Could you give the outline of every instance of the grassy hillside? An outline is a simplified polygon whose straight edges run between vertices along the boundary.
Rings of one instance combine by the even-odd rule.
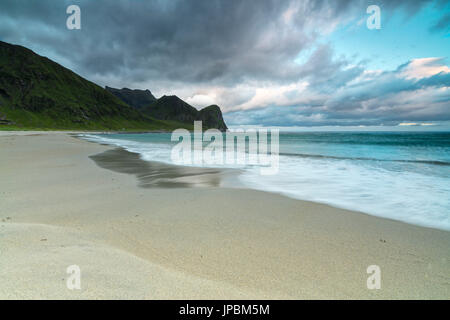
[[[192,126],[171,121],[162,121],[143,114],[134,108],[129,106],[116,97],[99,86],[83,78],[66,68],[21,46],[13,45],[0,41],[0,128],[23,129],[69,129],[92,130],[170,130],[181,127],[191,128]]]

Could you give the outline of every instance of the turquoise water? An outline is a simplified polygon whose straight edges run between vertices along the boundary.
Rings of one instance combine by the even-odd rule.
[[[242,174],[238,177],[244,185],[250,188],[279,193],[295,198],[320,202],[419,225],[450,230],[450,133],[427,132],[423,133],[401,132],[308,132],[306,133],[280,133],[280,146],[279,171],[276,175],[262,176],[258,166],[241,166]],[[144,160],[171,163],[171,150],[175,143],[170,141],[171,133],[153,133],[151,134],[126,134],[86,135],[87,139],[118,145],[134,152],[140,153]]]

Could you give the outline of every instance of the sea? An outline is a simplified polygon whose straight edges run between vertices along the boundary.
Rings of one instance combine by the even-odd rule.
[[[222,165],[239,170],[238,180],[243,187],[277,193],[293,198],[328,204],[336,207],[354,210],[372,215],[401,221],[412,224],[446,230],[450,230],[450,132],[361,132],[279,132],[279,171],[273,175],[262,175],[258,165]],[[81,138],[100,143],[114,145],[139,154],[143,160],[172,164],[171,150],[177,142],[171,141],[171,133],[158,133],[124,134],[84,134]],[[191,164],[197,166],[209,166],[204,164]]]

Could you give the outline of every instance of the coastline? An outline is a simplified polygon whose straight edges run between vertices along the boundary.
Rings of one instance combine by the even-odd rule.
[[[248,299],[310,299],[352,298],[357,299],[422,299],[427,298],[450,299],[450,232],[426,228],[315,203],[292,199],[276,194],[245,189],[233,189],[207,185],[200,188],[140,188],[135,175],[120,173],[100,168],[90,157],[115,148],[85,141],[69,136],[67,132],[42,132],[10,133],[0,132],[0,193],[4,200],[0,209],[2,254],[0,265],[0,298],[64,298],[211,299],[243,298]],[[66,289],[66,266],[79,264],[82,272],[82,290]],[[380,290],[367,290],[367,266],[380,265],[383,285]]]

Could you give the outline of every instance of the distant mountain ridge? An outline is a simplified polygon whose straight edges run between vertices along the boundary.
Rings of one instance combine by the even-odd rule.
[[[43,57],[24,47],[0,41],[0,128],[35,129],[107,130],[121,130],[144,131],[161,130],[166,131],[182,128],[193,129],[193,122],[188,122],[193,119],[190,115],[169,117],[162,116],[152,117],[147,106],[158,102],[149,90],[129,90],[121,91],[122,98],[83,78],[70,70],[47,58]],[[208,114],[207,119],[215,116]],[[220,128],[224,126],[218,121]],[[180,121],[176,119],[184,119],[187,121]],[[129,99],[128,103],[123,100]]]
[[[117,89],[106,86],[105,89],[129,105],[138,109],[140,109],[150,104],[157,100],[149,90],[144,90],[134,89],[134,90],[127,88]]]
[[[150,92],[150,90],[132,90],[127,88],[121,89],[117,89],[106,87],[106,89],[127,103],[153,118],[161,120],[181,122],[182,123],[191,124],[197,120],[203,121],[203,129],[214,128],[224,131],[228,129],[223,119],[222,113],[220,109],[217,105],[211,105],[199,111],[175,95],[169,96],[165,95],[157,100]],[[145,101],[150,102],[145,105]]]

